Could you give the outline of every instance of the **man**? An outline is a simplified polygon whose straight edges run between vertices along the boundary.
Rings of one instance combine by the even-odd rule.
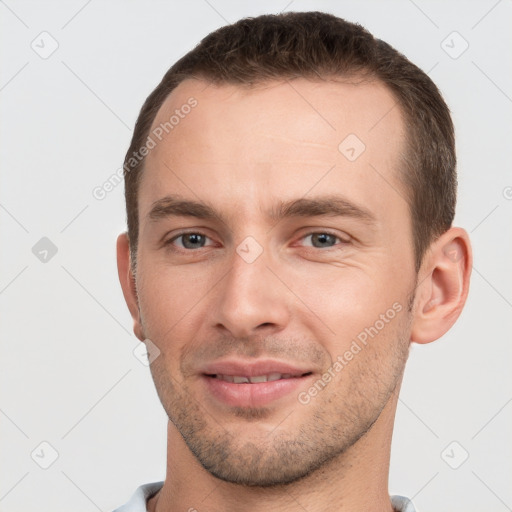
[[[168,417],[168,453],[166,481],[141,486],[121,511],[335,510],[340,511],[415,511],[407,498],[389,495],[387,487],[392,431],[399,390],[411,342],[428,343],[442,336],[456,321],[467,297],[472,255],[466,231],[452,226],[456,193],[454,134],[448,108],[430,78],[400,54],[359,26],[327,14],[308,12],[245,19],[211,34],[169,70],[142,108],[125,162],[125,177],[128,231],[118,237],[118,273],[137,337],[146,344],[156,389]]]

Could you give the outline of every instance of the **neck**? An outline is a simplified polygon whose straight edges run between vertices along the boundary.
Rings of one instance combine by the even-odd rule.
[[[183,439],[172,423],[168,423],[168,439],[167,472],[163,489],[148,502],[148,512],[169,512],[188,510],[226,511],[235,509],[243,502],[244,512],[268,511],[301,512],[316,512],[335,509],[340,512],[351,512],[371,510],[377,512],[392,512],[388,489],[388,481],[391,439],[399,389],[399,385],[370,430],[345,452],[306,477],[293,483],[277,487],[247,487],[223,481],[215,477],[203,468],[189,450]]]

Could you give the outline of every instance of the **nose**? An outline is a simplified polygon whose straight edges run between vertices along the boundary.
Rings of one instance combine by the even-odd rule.
[[[276,278],[275,273],[268,268],[268,262],[265,250],[255,261],[249,262],[235,252],[233,256],[231,268],[216,287],[215,304],[212,310],[214,327],[237,338],[242,338],[254,335],[263,335],[274,334],[284,329],[289,321],[289,302],[290,298],[282,283]]]

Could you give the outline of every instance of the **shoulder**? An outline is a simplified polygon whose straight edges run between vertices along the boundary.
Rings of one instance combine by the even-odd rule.
[[[147,512],[147,501],[162,488],[164,481],[156,482],[144,484],[138,487],[131,497],[129,501],[123,505],[115,509],[113,512]]]
[[[392,505],[395,512],[418,512],[410,499],[402,496],[396,495],[392,495],[394,496],[390,496]]]

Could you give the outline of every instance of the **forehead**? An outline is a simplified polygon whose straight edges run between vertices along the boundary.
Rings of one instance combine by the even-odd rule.
[[[301,135],[306,139],[335,144],[347,128],[352,128],[362,140],[372,142],[373,137],[386,132],[399,138],[403,130],[402,114],[396,98],[385,84],[375,79],[352,78],[311,81],[303,78],[283,81],[267,81],[250,86],[235,84],[217,84],[195,79],[186,79],[167,97],[156,115],[151,131],[170,122],[174,126],[166,138],[171,139],[178,133],[197,128],[193,121],[199,117],[201,123],[215,121],[216,130],[229,132],[231,127],[239,131],[241,127],[251,132],[260,127],[270,130],[269,134],[278,133],[279,128],[286,129],[290,123],[294,124],[294,134]],[[192,119],[178,128],[176,114],[182,121],[190,109],[186,106],[195,99],[199,108],[194,107]]]
[[[302,79],[267,82],[250,87],[230,84],[217,85],[194,79],[185,80],[167,98],[157,114],[149,134],[155,141],[155,148],[147,155],[141,186],[140,215],[150,207],[150,203],[162,196],[164,191],[204,199],[213,197],[235,204],[238,195],[243,189],[245,196],[237,204],[237,208],[248,205],[248,194],[257,202],[277,192],[282,195],[302,196],[314,187],[328,189],[341,189],[364,200],[366,192],[388,187],[388,200],[396,200],[402,186],[398,178],[399,156],[404,145],[404,124],[396,99],[386,86],[376,80],[311,81]],[[380,201],[383,209],[387,201]]]

